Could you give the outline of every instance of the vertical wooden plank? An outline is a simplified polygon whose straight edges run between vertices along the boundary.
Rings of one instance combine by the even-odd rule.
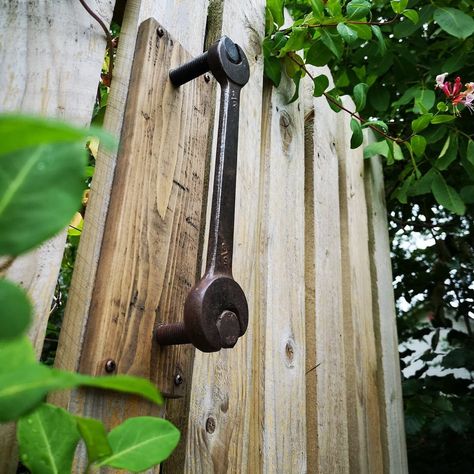
[[[383,469],[378,392],[377,359],[373,319],[370,265],[368,243],[368,229],[367,208],[364,185],[364,166],[362,148],[349,150],[349,138],[351,134],[349,123],[350,116],[345,115],[340,130],[339,140],[336,144],[339,158],[342,254],[344,333],[346,357],[346,374],[348,385],[347,398],[349,439],[350,473],[370,473],[379,474]],[[350,100],[346,99],[343,104],[350,109],[355,109]]]
[[[401,385],[394,295],[393,291],[387,216],[385,201],[383,169],[379,156],[365,162],[365,179],[369,224],[369,245],[372,282],[372,294],[375,334],[379,363],[378,379],[379,395],[381,406],[381,426],[384,466],[384,473],[396,473],[404,474],[408,472],[403,407],[403,399]]]
[[[262,342],[264,335],[262,331],[259,301],[262,283],[259,274],[259,220],[262,212],[259,202],[260,172],[261,111],[263,59],[261,53],[264,25],[264,0],[227,0],[223,2],[212,2],[211,14],[213,30],[211,34],[215,38],[225,33],[244,49],[250,64],[250,80],[241,93],[239,145],[234,246],[234,275],[245,291],[249,304],[250,321],[247,333],[232,350],[225,350],[215,354],[204,354],[196,352],[193,376],[188,440],[185,471],[198,473],[227,472],[259,472],[261,464],[261,449],[262,427],[260,423],[262,387],[263,382],[261,368],[263,353]]]
[[[263,103],[263,120],[268,121],[263,128],[267,134],[262,139],[263,157],[266,167],[263,178],[265,180],[261,216],[263,227],[260,241],[262,258],[261,273],[260,277],[265,288],[259,315],[265,319],[264,406],[263,472],[306,472],[306,401],[305,368],[305,230],[304,207],[304,109],[300,100],[288,105],[294,89],[292,81],[283,81],[278,90],[267,84],[272,90],[270,101]]]
[[[0,111],[18,111],[60,118],[80,126],[87,126],[90,121],[105,50],[105,37],[100,27],[76,0],[66,0],[59,2],[32,1],[28,2],[12,2],[8,0],[0,0]],[[16,259],[5,276],[19,283],[28,291],[34,305],[35,321],[30,330],[29,335],[39,356],[41,352],[52,299],[62,257],[65,241],[65,233],[63,232],[36,250]],[[12,426],[5,425],[0,428],[0,469],[2,473],[15,472],[17,463],[14,449],[15,434]],[[88,5],[108,23],[111,18],[115,1],[105,0],[91,0]]]
[[[345,354],[343,334],[344,327],[342,299],[341,236],[340,230],[338,157],[336,148],[342,116],[333,112],[324,97],[314,98],[312,93],[313,83],[309,81],[309,90],[305,90],[305,95],[310,99],[305,102],[305,240],[306,326],[306,388],[308,472],[329,473],[349,473],[349,465],[346,391]]]

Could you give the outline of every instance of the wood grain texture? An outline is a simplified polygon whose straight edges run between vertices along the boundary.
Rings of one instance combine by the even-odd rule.
[[[264,22],[264,0],[227,1],[212,3],[213,27],[208,36],[213,39],[225,33],[244,49],[250,64],[250,80],[241,93],[239,143],[234,244],[234,276],[244,290],[248,300],[250,320],[247,332],[232,350],[225,350],[215,354],[204,354],[196,352],[194,367],[189,426],[189,436],[187,440],[185,472],[206,473],[241,472],[259,472],[261,461],[262,426],[258,420],[261,413],[262,381],[262,332],[259,302],[261,280],[259,274],[259,219],[262,213],[259,209],[261,117],[263,59],[261,53]]]
[[[368,238],[368,223],[364,181],[364,163],[362,148],[350,151],[348,138],[351,134],[349,122],[350,117],[345,115],[340,128],[340,139],[336,144],[339,160],[343,290],[344,336],[346,359],[347,397],[350,469],[351,473],[371,473],[378,474],[383,472],[383,464],[380,425],[377,354],[374,331]],[[346,97],[343,104],[353,111],[354,105]]]
[[[103,236],[117,156],[100,147],[96,163],[96,167],[82,233],[74,269],[56,360],[56,366],[77,371],[82,349],[82,343],[87,322],[90,303],[94,289],[97,268]],[[121,135],[126,99],[128,93],[138,27],[146,18],[155,17],[180,41],[184,48],[194,55],[202,52],[206,22],[207,0],[194,1],[190,0],[177,2],[170,1],[138,0],[127,0],[116,56],[113,79],[104,120],[104,128],[117,137]],[[53,396],[54,402],[66,407],[70,399],[68,393],[60,393]]]
[[[381,403],[381,427],[384,467],[384,473],[404,474],[408,472],[404,423],[403,400],[399,360],[395,307],[390,256],[390,244],[388,232],[387,212],[385,203],[384,180],[380,156],[365,161],[365,178],[369,225],[369,245],[372,281],[372,292],[375,335],[377,347],[379,368],[378,375],[379,398]]]
[[[76,0],[65,0],[60,2],[0,0],[0,111],[18,111],[60,118],[80,126],[86,126],[90,122],[105,49],[105,37],[100,27]],[[30,330],[29,335],[39,356],[41,352],[52,299],[62,258],[66,234],[63,232],[37,249],[16,259],[6,276],[21,284],[28,292],[34,304],[35,321]],[[3,425],[0,429],[0,473],[15,472],[17,463],[14,451],[14,432]],[[90,0],[89,5],[108,23],[112,16],[114,0]]]
[[[190,59],[190,55],[164,30],[161,36],[158,22],[150,18],[140,26],[126,109],[120,147],[97,273],[82,350],[79,370],[85,373],[104,374],[104,364],[109,359],[115,360],[119,372],[150,378],[170,398],[182,397],[192,373],[192,346],[177,346],[161,349],[153,341],[153,330],[160,323],[181,321],[185,297],[197,277],[203,189],[203,180],[210,123],[210,86],[202,77],[176,90],[169,81],[168,70]],[[87,392],[75,402],[81,404],[81,412],[100,418],[111,428],[129,416],[158,414],[159,410],[148,403],[115,394],[110,395]],[[178,386],[173,383],[178,372],[185,382]],[[111,411],[108,402],[114,407]]]
[[[293,91],[293,82],[284,79],[276,91],[268,82],[267,86],[272,91],[263,105],[262,159],[265,165],[262,201],[262,228],[260,240],[262,287],[259,316],[265,320],[264,399],[263,472],[286,472],[301,473],[306,472],[306,395],[305,372],[306,368],[305,331],[305,278],[304,153],[304,110],[300,100],[288,105]]]
[[[307,80],[305,92],[305,239],[306,327],[306,395],[308,468],[308,472],[329,473],[349,473],[349,460],[346,395],[345,351],[343,335],[344,329],[342,297],[341,240],[339,205],[339,177],[336,144],[339,139],[342,115],[333,112],[324,97],[314,98],[312,92],[313,82]],[[328,74],[326,69],[313,72]]]

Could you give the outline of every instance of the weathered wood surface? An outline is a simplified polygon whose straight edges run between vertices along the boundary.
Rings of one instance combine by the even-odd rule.
[[[46,2],[42,1],[28,2],[0,0],[0,111],[18,111],[60,118],[80,126],[86,126],[90,122],[105,49],[105,37],[102,30],[77,1]],[[36,250],[17,258],[7,273],[8,277],[20,283],[28,292],[34,304],[35,320],[29,332],[38,356],[41,352],[52,299],[58,275],[65,242],[65,233],[63,232]],[[16,468],[16,457],[13,452],[15,441],[13,427],[1,426],[0,431],[0,473],[14,472]],[[112,16],[113,2],[106,0],[90,0],[89,5],[108,23]]]
[[[403,474],[408,472],[403,410],[403,401],[399,360],[395,307],[390,256],[390,244],[388,232],[387,212],[385,202],[384,182],[382,166],[379,156],[365,162],[365,178],[369,225],[369,245],[372,281],[373,314],[379,366],[378,375],[378,383],[381,412],[381,430],[383,451],[384,473]]]
[[[182,310],[187,292],[196,280],[202,207],[203,180],[210,123],[210,86],[203,77],[176,90],[169,81],[168,70],[190,59],[189,54],[153,19],[144,22],[140,27],[114,180],[97,273],[82,349],[79,371],[98,375],[105,373],[105,361],[115,359],[119,372],[140,376],[153,380],[165,394],[173,398],[182,397],[191,378],[193,346],[182,346],[160,349],[153,339],[154,328],[161,322],[174,322],[182,319]],[[101,418],[110,428],[130,416],[159,414],[157,408],[146,402],[132,401],[129,397],[112,394],[83,393],[76,403],[82,403],[81,412]],[[180,386],[173,383],[178,373],[184,381]],[[106,401],[114,404],[114,410],[109,410]]]
[[[210,18],[213,29],[210,33],[213,40],[225,33],[243,48],[249,60],[251,73],[249,82],[242,91],[241,98],[234,248],[234,276],[245,291],[249,304],[250,323],[246,334],[233,349],[214,354],[203,354],[196,351],[193,379],[185,472],[203,473],[244,472],[258,472],[262,463],[262,427],[261,423],[263,396],[263,324],[259,301],[262,281],[259,272],[259,220],[262,212],[259,203],[259,189],[261,185],[260,168],[261,114],[263,60],[261,49],[264,21],[264,0],[227,1],[211,3]]]
[[[340,130],[340,139],[336,144],[339,160],[342,251],[342,258],[344,329],[344,338],[346,361],[348,423],[350,466],[350,473],[371,473],[378,474],[383,472],[383,466],[380,424],[378,384],[378,362],[374,331],[368,238],[368,223],[364,181],[364,161],[361,147],[355,150],[348,149],[348,138],[351,134],[349,123],[350,117],[344,114]],[[354,107],[350,100],[345,100],[344,105],[353,111]]]
[[[330,108],[325,98],[314,98],[312,94],[313,83],[307,80],[305,92],[305,239],[306,327],[306,392],[308,472],[326,473],[335,472],[342,474],[349,472],[349,461],[346,392],[345,353],[343,334],[344,330],[342,299],[341,237],[339,206],[339,183],[338,160],[336,143],[340,141],[340,146],[348,146],[348,141],[341,135],[342,115],[334,113]],[[314,72],[328,74],[327,70]]]
[[[305,313],[305,282],[304,161],[304,107],[300,100],[288,105],[293,89],[290,81],[283,81],[278,90],[266,83],[264,93],[262,135],[262,176],[263,184],[260,214],[262,228],[260,236],[260,274],[261,284],[259,317],[265,319],[264,348],[264,403],[263,472],[306,472],[306,452]]]

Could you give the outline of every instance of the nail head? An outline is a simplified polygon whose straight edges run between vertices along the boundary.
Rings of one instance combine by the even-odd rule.
[[[106,361],[105,366],[105,371],[108,373],[112,373],[116,371],[117,365],[115,361],[111,359],[110,359]]]

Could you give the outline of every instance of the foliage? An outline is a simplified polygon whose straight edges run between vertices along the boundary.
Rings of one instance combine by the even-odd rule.
[[[172,424],[159,418],[145,417],[129,419],[107,434],[101,421],[76,417],[64,410],[44,403],[45,396],[50,392],[82,386],[119,391],[138,395],[158,404],[163,403],[162,396],[149,381],[125,375],[97,377],[57,370],[36,361],[33,347],[24,334],[31,319],[32,308],[27,295],[21,288],[2,278],[0,282],[0,422],[19,420],[17,433],[22,463],[35,474],[62,473],[70,472],[75,450],[80,438],[86,443],[90,465],[119,467],[134,472],[147,469],[169,456],[179,440],[179,432]],[[0,179],[2,183],[0,194],[0,255],[4,255],[3,271],[16,256],[33,248],[62,229],[70,220],[77,208],[83,191],[83,172],[86,162],[84,142],[92,134],[100,137],[106,145],[111,145],[111,139],[98,130],[81,130],[56,121],[13,115],[2,115],[0,119]],[[145,457],[138,446],[153,446],[153,454]]]
[[[403,382],[410,472],[423,473],[469,472],[472,468],[474,448],[474,341],[472,331],[474,228],[472,220],[474,199],[474,148],[472,119],[474,55],[473,0],[372,0],[339,1],[335,0],[267,0],[266,37],[263,44],[265,74],[277,87],[284,73],[293,80],[296,89],[291,100],[297,100],[300,80],[307,75],[313,80],[315,97],[324,96],[335,112],[343,111],[351,115],[352,147],[361,146],[362,129],[371,128],[378,140],[365,148],[364,157],[379,155],[384,158],[387,198],[393,243],[393,263],[399,318],[398,324],[402,363],[406,376]],[[341,95],[351,95],[354,104],[353,108],[342,107]],[[412,348],[421,344],[425,349],[421,354]],[[284,17],[283,7],[288,9],[292,19]],[[322,66],[328,66],[333,82],[326,71]]]

